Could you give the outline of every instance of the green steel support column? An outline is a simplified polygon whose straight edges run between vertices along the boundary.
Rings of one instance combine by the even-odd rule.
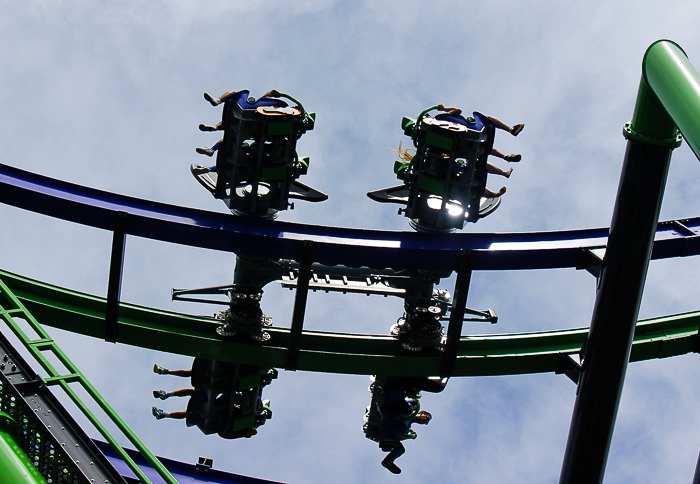
[[[678,128],[696,156],[700,159],[700,74],[690,63],[684,51],[672,41],[660,40],[651,45],[648,49],[643,60],[641,83],[628,137],[634,139],[652,144],[672,144]]]
[[[29,458],[23,451],[13,437],[17,426],[16,422],[8,415],[0,411],[0,479],[2,483],[23,484],[46,484],[45,480],[33,465]]]
[[[594,484],[602,482],[630,354],[641,300],[672,151],[680,143],[677,126],[681,126],[688,141],[700,139],[700,76],[688,62],[681,48],[669,41],[660,41],[651,45],[644,56],[643,73],[632,122],[625,126],[624,134],[628,141],[605,257],[583,361],[576,400],[559,484]],[[695,151],[697,142],[690,144]]]

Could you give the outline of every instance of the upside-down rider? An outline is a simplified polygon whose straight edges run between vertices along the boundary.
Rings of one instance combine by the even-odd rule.
[[[205,100],[215,107],[229,100],[241,95],[244,91],[229,90],[218,97],[214,97],[208,93],[204,93]],[[256,104],[263,105],[277,105],[280,100],[273,99],[281,93],[273,89],[262,95],[256,102]],[[211,157],[220,147],[224,140],[221,139],[210,148],[204,148],[200,147],[196,148],[196,152],[203,155]],[[216,166],[210,166],[192,165],[191,170],[194,175],[216,171]],[[220,131],[224,129],[221,121],[214,125],[199,124],[199,130],[206,132]],[[249,91],[245,91],[246,95]]]
[[[165,400],[171,397],[192,397],[195,392],[195,388],[184,388],[168,392],[161,390],[153,390],[153,397]],[[153,405],[152,410],[153,416],[158,420],[166,418],[181,420],[187,419],[188,410],[183,410],[171,412],[167,412]],[[258,433],[255,428],[251,427],[225,433],[219,433],[220,437],[228,439],[246,438],[250,438]],[[186,378],[190,378],[193,373],[193,369],[169,370],[154,363],[153,372],[162,375],[172,375]]]
[[[417,377],[389,377],[379,391],[386,396],[380,409],[381,423],[377,440],[382,451],[389,452],[381,462],[382,466],[395,474],[401,473],[401,469],[393,462],[406,452],[401,440],[408,438],[415,438],[415,434],[411,437],[407,437],[411,432],[412,423],[427,425],[433,417],[429,412],[420,410],[419,391],[426,391],[434,393],[442,392],[447,384],[447,378],[441,379]]]
[[[518,136],[523,129],[525,125],[521,123],[510,126],[497,118],[474,111],[470,117],[462,117],[462,110],[458,108],[444,106],[443,104],[439,104],[437,108],[445,113],[435,115],[435,119],[449,121],[464,125],[479,132],[486,125],[491,125],[495,128],[509,133],[513,136]],[[496,148],[491,148],[490,155],[511,163],[519,162],[522,158],[522,154],[504,154]],[[487,163],[487,173],[503,176],[508,179],[514,169],[504,170],[490,163]],[[489,197],[493,197],[503,195],[506,191],[506,187],[502,187],[499,191],[495,192],[485,189],[484,196]]]

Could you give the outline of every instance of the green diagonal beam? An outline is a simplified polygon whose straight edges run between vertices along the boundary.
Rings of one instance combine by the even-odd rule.
[[[194,316],[122,303],[119,313],[118,343],[190,356],[279,368],[284,368],[289,340],[289,328],[270,328],[271,339],[263,345],[220,340],[214,332],[220,323],[213,318]],[[397,340],[388,336],[365,335],[304,331],[301,342],[298,370],[334,373],[434,376],[439,375],[442,355],[406,355],[399,347]],[[510,375],[556,371],[562,354],[578,353],[588,336],[588,328],[547,332],[461,337],[454,376]],[[102,339],[104,334],[105,299],[58,287],[0,270],[0,278],[42,324]],[[645,320],[638,323],[630,361],[636,361],[680,355],[698,351],[698,331],[700,324],[700,311]]]

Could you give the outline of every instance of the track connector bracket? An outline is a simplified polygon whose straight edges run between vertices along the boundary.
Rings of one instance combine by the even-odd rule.
[[[598,279],[602,273],[606,248],[604,246],[599,248],[582,248],[579,255],[576,267],[577,270],[584,269]]]
[[[575,383],[578,384],[581,372],[581,362],[580,355],[577,353],[572,354],[568,353],[560,353],[558,359],[555,374],[564,374]]]

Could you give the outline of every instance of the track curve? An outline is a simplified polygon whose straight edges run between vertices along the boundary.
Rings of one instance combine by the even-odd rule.
[[[314,241],[314,261],[328,265],[365,266],[375,268],[457,270],[462,250],[471,250],[473,270],[504,270],[585,267],[584,250],[605,247],[609,229],[601,228],[547,232],[449,234],[436,234],[344,228],[251,219],[139,199],[81,186],[0,164],[0,202],[20,208],[101,229],[114,230],[119,212],[128,214],[126,233],[140,237],[217,250],[286,259],[299,260],[304,240]],[[700,254],[700,216],[690,219],[662,222],[658,226],[652,258],[657,259]]]
[[[221,323],[210,317],[195,316],[127,304],[121,304],[117,342],[140,347],[191,356],[280,368],[285,366],[291,332],[285,328],[270,328],[271,339],[264,344],[223,341],[215,337],[215,328]],[[381,374],[401,376],[434,376],[440,373],[442,354],[436,352],[431,355],[407,354],[401,350],[397,340],[387,336],[380,336],[303,331],[298,366],[299,370],[332,373],[361,374]],[[588,327],[547,332],[461,337],[453,376],[511,375],[560,371],[562,355],[578,353],[586,340]],[[0,270],[0,298],[4,283],[42,324],[97,338],[104,337],[105,299],[47,284]],[[698,333],[700,325],[700,311],[639,321],[637,326],[630,361],[638,361],[679,355],[696,351],[700,348]]]

